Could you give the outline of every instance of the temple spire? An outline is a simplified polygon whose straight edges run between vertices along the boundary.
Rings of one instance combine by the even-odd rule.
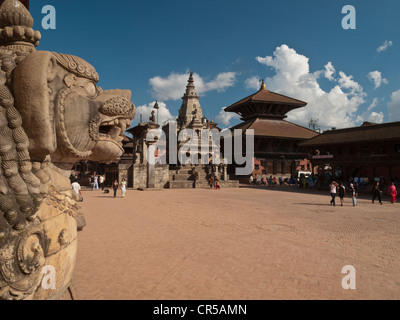
[[[265,81],[263,78],[262,83],[260,89],[260,91],[265,90],[267,90],[265,82]]]
[[[194,82],[193,71],[191,71],[188,81],[185,94],[182,98],[182,105],[180,109],[178,119],[178,123],[179,127],[190,127],[194,124],[198,124],[202,126],[203,115],[199,100],[199,96],[197,95],[195,86]]]

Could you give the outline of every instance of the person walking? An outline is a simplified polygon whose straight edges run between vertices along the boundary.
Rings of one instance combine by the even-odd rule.
[[[79,202],[82,202],[83,200],[82,192],[81,191],[81,187],[77,180],[74,180],[72,184],[71,183],[71,187],[75,194],[78,199]]]
[[[89,180],[91,187],[91,191],[93,191],[95,186],[95,182],[94,175],[92,175],[89,179]]]
[[[379,203],[382,205],[382,201],[381,196],[382,192],[379,181],[376,181],[372,189],[372,203],[374,204],[375,199],[378,198]]]
[[[210,176],[209,181],[210,188],[212,189],[214,185],[214,177],[212,176]]]
[[[125,178],[123,178],[121,182],[121,194],[122,198],[125,198],[126,190],[127,190],[126,187],[126,183],[127,185]]]
[[[219,190],[220,190],[220,182],[218,178],[216,181],[216,189]]]
[[[396,188],[395,183],[393,180],[391,186],[388,187],[388,193],[391,198],[391,202],[393,205],[396,201],[397,203],[397,198],[396,198],[398,194]]]
[[[103,191],[104,191],[104,187],[105,179],[104,175],[100,175],[99,178],[100,187],[102,190]]]
[[[114,193],[114,198],[116,198],[118,187],[119,189],[119,185],[118,180],[115,180],[112,185]]]
[[[254,179],[253,175],[250,175],[249,180],[249,184],[252,185],[253,185]]]
[[[93,190],[94,188],[98,190],[99,190],[98,177],[95,173],[94,178],[94,185]]]
[[[338,184],[334,181],[333,180],[329,187],[330,189],[330,193],[332,198],[330,202],[330,204],[334,206],[336,205],[335,203],[335,199],[337,194],[337,190]]]
[[[350,189],[349,189],[352,195],[353,206],[357,206],[357,191],[355,187],[356,186],[351,183],[350,185]]]
[[[339,186],[339,196],[341,204],[342,207],[344,204],[344,197],[347,196],[346,191],[346,189],[342,182],[341,182]]]

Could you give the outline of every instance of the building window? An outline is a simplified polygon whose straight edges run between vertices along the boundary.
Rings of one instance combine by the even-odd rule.
[[[369,153],[369,147],[367,146],[363,146],[362,149],[362,153],[365,154]]]
[[[380,154],[384,154],[385,153],[385,149],[381,146],[379,146],[377,150],[377,153]]]
[[[396,144],[398,145],[395,145],[395,149],[393,150],[397,153],[400,153],[400,144]]]
[[[255,170],[259,170],[260,166],[259,168],[259,164],[255,164]]]

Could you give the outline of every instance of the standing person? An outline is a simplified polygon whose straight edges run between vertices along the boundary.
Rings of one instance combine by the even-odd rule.
[[[211,175],[209,179],[209,183],[211,190],[213,188],[214,182],[214,177]]]
[[[253,175],[250,175],[249,182],[250,185],[252,185],[254,180]]]
[[[81,203],[82,200],[83,202],[83,195],[82,197],[81,187],[79,183],[78,184],[77,180],[73,180],[75,181],[71,184],[71,187],[77,197]]]
[[[114,193],[114,198],[116,198],[118,187],[119,189],[119,185],[118,180],[115,180],[112,185]]]
[[[391,203],[394,204],[397,200],[397,198],[396,198],[398,194],[396,188],[395,183],[393,180],[391,186],[389,186],[388,191],[389,195],[391,198]]]
[[[99,178],[100,187],[102,190],[103,192],[104,190],[104,184],[105,180],[104,175],[100,175]]]
[[[126,190],[126,181],[124,177],[121,182],[121,194],[122,198],[125,198]]]
[[[382,193],[380,185],[378,181],[376,181],[372,189],[372,203],[374,203],[375,199],[378,198],[380,204],[382,205],[381,193]]]
[[[98,177],[95,173],[94,178],[94,189],[95,187],[98,191],[99,190],[98,179]]]
[[[344,202],[344,197],[347,196],[346,191],[346,189],[342,182],[341,181],[339,188],[339,199],[340,197],[341,206],[343,206]]]
[[[353,205],[353,206],[357,206],[357,192],[355,187],[351,182],[350,187],[350,189],[349,189],[352,195]]]
[[[93,191],[95,186],[95,184],[94,175],[92,175],[89,179],[89,180],[91,187],[91,191]]]
[[[330,193],[332,198],[330,202],[331,205],[335,206],[336,204],[335,205],[335,200],[337,193],[337,186],[338,186],[336,182],[334,181],[333,180],[329,187],[330,189]]]
[[[306,177],[303,175],[301,180],[302,186],[302,187],[305,191],[306,187]]]

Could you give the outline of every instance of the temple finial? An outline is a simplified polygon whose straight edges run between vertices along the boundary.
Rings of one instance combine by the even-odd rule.
[[[262,83],[260,88],[260,92],[262,90],[267,90],[265,82],[265,81],[263,78]]]

